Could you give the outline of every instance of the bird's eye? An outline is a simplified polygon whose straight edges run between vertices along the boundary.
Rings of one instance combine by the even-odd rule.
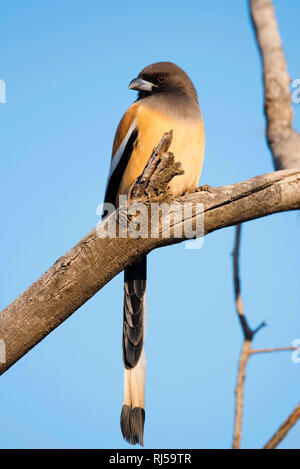
[[[166,79],[166,75],[160,74],[159,76],[158,74],[157,80],[160,84],[161,83],[165,81]]]

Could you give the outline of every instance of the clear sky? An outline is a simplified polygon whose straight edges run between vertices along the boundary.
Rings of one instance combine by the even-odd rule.
[[[232,183],[273,170],[270,154],[266,145],[260,61],[249,19],[246,0],[135,2],[112,1],[4,0],[1,5],[0,26],[0,79],[6,80],[7,104],[0,104],[0,162],[1,238],[0,309],[6,306],[97,224],[96,208],[103,198],[114,132],[121,116],[135,98],[135,92],[128,90],[128,83],[147,64],[162,60],[174,61],[188,72],[197,88],[206,130],[206,151],[201,183],[214,186]],[[185,250],[183,244],[161,249],[149,255],[146,412],[145,448],[227,448],[231,446],[234,414],[234,390],[242,338],[234,307],[231,254],[235,229],[229,228],[208,235],[201,250]],[[121,346],[122,322],[123,278],[121,273],[0,378],[0,448],[130,448],[122,439],[119,427],[123,382]],[[299,248],[300,212],[289,212],[250,222],[243,226],[241,261],[243,300],[251,327],[264,320],[269,324],[255,338],[254,347],[288,346],[300,335]],[[245,394],[245,412],[242,448],[261,447],[300,401],[300,364],[293,363],[289,352],[251,357],[248,367]],[[276,1],[275,5],[291,77],[300,78],[299,35],[299,0]],[[300,449],[300,426],[299,422],[279,447]],[[295,127],[300,130],[300,104],[295,106]]]

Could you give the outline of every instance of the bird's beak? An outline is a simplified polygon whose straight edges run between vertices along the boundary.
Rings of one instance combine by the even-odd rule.
[[[140,91],[146,91],[151,92],[153,87],[157,87],[154,84],[141,78],[135,78],[130,82],[129,87],[129,89]]]

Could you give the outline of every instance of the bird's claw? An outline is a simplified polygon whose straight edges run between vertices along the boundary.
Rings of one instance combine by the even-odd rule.
[[[215,189],[213,188],[209,185],[203,185],[189,190],[187,190],[184,194],[184,196],[188,195],[192,193],[200,192],[204,191],[213,193]]]
[[[215,189],[209,185],[205,184],[206,185],[198,186],[200,187],[196,188],[196,192],[203,192],[201,191],[214,192],[215,190]]]

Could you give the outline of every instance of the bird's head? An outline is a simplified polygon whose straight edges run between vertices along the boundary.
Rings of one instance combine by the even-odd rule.
[[[139,92],[139,98],[149,96],[149,95],[161,93],[168,94],[186,95],[197,100],[197,94],[194,86],[188,75],[178,66],[171,62],[157,62],[146,67],[140,72],[138,76],[131,81],[129,85],[129,89],[136,90]]]

